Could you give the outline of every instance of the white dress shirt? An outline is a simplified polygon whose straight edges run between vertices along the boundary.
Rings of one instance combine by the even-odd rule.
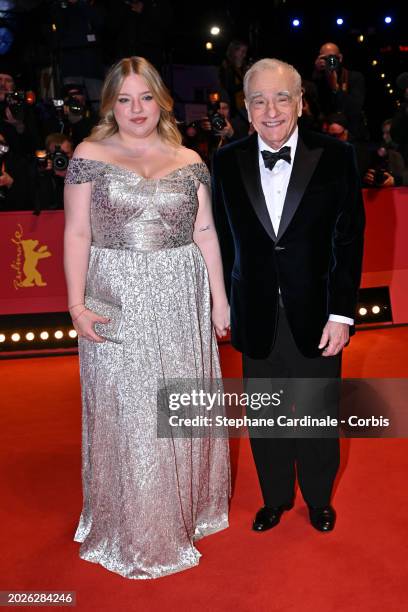
[[[284,204],[293,166],[293,162],[298,140],[298,128],[296,127],[293,133],[288,140],[283,146],[289,146],[291,149],[291,155],[292,163],[290,164],[281,159],[277,161],[273,169],[269,170],[265,165],[261,152],[263,149],[272,152],[278,152],[264,142],[258,133],[259,161],[260,174],[262,187],[268,211],[275,234],[277,236]],[[340,315],[330,314],[329,320],[342,323],[353,325],[354,320]]]

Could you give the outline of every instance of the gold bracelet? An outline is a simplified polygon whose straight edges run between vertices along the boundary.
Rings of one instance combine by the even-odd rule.
[[[86,305],[83,303],[79,303],[74,305],[68,306],[68,310],[69,310],[77,306],[82,305]]]
[[[87,310],[89,309],[85,308],[74,318],[72,317],[71,316],[72,322],[74,322]]]

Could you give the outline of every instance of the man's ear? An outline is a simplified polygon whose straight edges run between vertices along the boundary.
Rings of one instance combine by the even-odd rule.
[[[300,117],[301,117],[303,112],[303,108],[302,95],[300,95],[299,98],[297,105],[298,106],[297,111],[297,116]]]
[[[252,123],[252,121],[250,113],[249,105],[246,99],[244,99],[245,106],[247,111],[248,119],[249,123]]]

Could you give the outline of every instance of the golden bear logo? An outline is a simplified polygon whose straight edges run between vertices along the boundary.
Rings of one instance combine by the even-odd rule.
[[[52,254],[46,245],[42,245],[37,249],[39,241],[34,239],[23,239],[23,229],[20,223],[11,241],[17,245],[17,254],[16,259],[10,266],[17,271],[13,286],[17,289],[21,287],[32,287],[34,286],[43,287],[48,284],[43,280],[41,273],[37,270],[37,266],[40,259],[51,257]],[[24,262],[22,261],[24,255]]]

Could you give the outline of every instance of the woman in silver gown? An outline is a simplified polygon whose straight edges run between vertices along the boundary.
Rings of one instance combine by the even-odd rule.
[[[67,172],[65,192],[66,227],[64,260],[70,312],[78,334],[83,412],[82,468],[83,508],[74,540],[82,543],[79,556],[130,579],[156,578],[198,565],[200,554],[194,544],[197,539],[227,527],[230,480],[228,440],[218,434],[180,439],[157,436],[157,381],[170,381],[176,378],[213,379],[221,377],[215,331],[223,337],[229,325],[229,308],[224,288],[219,248],[212,218],[208,170],[196,153],[181,146],[181,139],[172,114],[172,101],[156,70],[143,58],[134,57],[121,60],[109,70],[102,93],[101,120],[88,139],[78,146]]]

